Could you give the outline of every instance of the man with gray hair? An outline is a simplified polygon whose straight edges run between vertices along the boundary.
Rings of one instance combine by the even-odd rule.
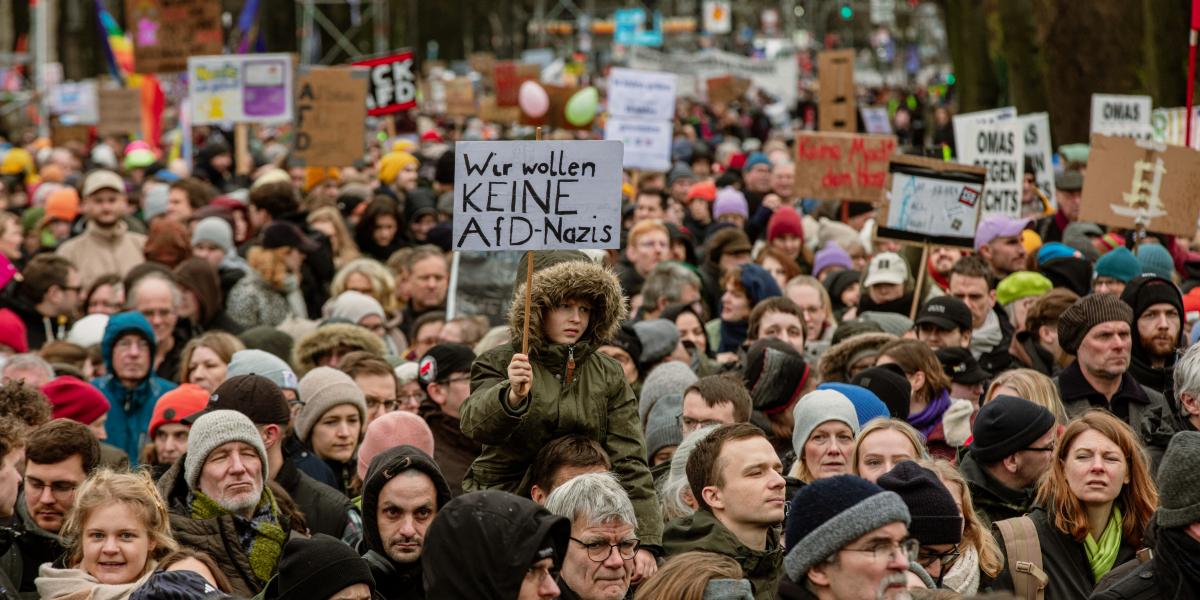
[[[151,272],[136,280],[128,290],[127,308],[141,313],[150,323],[155,335],[157,345],[154,360],[157,365],[155,374],[170,381],[179,381],[180,363],[182,351],[189,338],[186,332],[177,326],[183,297],[180,287],[169,275],[157,272]]]
[[[30,353],[13,355],[4,363],[3,368],[0,372],[0,384],[12,381],[24,381],[26,385],[38,390],[56,377],[53,368],[49,363],[36,354]]]
[[[702,298],[700,278],[697,274],[678,262],[664,262],[655,266],[646,279],[642,287],[641,320],[648,320],[658,318],[664,308],[670,304],[698,304]]]
[[[628,496],[613,474],[605,472],[580,475],[557,487],[549,496],[545,507],[552,513],[571,520],[571,536],[559,576],[560,598],[588,600],[620,600],[625,597],[630,586],[634,560],[640,541],[634,536],[637,523],[633,506]]]
[[[1160,461],[1169,443],[1177,433],[1185,431],[1200,431],[1200,344],[1190,346],[1184,354],[1176,361],[1173,371],[1173,382],[1177,403],[1173,407],[1170,403],[1151,408],[1144,416],[1140,424],[1140,433],[1150,459],[1153,473],[1157,473]]]

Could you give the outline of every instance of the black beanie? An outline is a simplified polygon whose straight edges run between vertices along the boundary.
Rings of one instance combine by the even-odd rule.
[[[978,461],[985,464],[995,463],[1027,447],[1055,426],[1055,418],[1049,410],[1028,400],[1014,396],[1000,395],[987,402],[978,412],[972,430],[973,440],[970,446],[970,452]]]
[[[961,541],[963,525],[962,517],[952,495],[934,472],[911,461],[902,461],[889,472],[879,477],[877,484],[884,489],[895,492],[903,499],[909,510],[911,517],[908,533],[923,545],[957,544]]]
[[[1139,277],[1129,282],[1121,296],[1121,300],[1130,306],[1133,312],[1133,320],[1135,321],[1153,305],[1162,303],[1169,304],[1175,307],[1179,313],[1182,322],[1185,317],[1181,291],[1172,281],[1158,276],[1147,275]]]
[[[901,420],[907,419],[909,412],[911,397],[911,386],[900,366],[893,363],[867,368],[851,378],[850,383],[863,387],[875,393],[883,402],[887,406],[892,417]]]
[[[746,353],[745,384],[750,393],[753,408],[767,414],[772,414],[790,409],[800,395],[808,378],[809,368],[800,354],[789,344],[775,338],[763,338],[754,343]]]
[[[613,337],[605,345],[615,346],[626,352],[631,358],[635,366],[639,364],[639,360],[642,353],[642,344],[633,326],[633,322],[627,321],[622,323]]]
[[[344,542],[325,534],[318,533],[307,539],[297,537],[288,541],[279,563],[279,570],[276,581],[279,600],[319,598],[328,598],[345,588],[360,583],[367,583],[374,593],[375,586],[368,563]]]
[[[1081,296],[1085,296],[1091,292],[1092,265],[1085,259],[1071,256],[1053,259],[1040,266],[1039,271],[1049,279],[1056,288],[1066,288]]]
[[[450,343],[444,343],[433,346],[420,359],[418,365],[418,382],[424,390],[431,383],[446,383],[451,375],[455,373],[469,373],[476,356],[470,347],[462,344]]]

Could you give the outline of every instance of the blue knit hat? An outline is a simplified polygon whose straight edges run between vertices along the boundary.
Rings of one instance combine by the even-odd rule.
[[[741,266],[740,279],[752,306],[770,297],[782,296],[782,292],[773,276],[759,265],[752,263],[746,263]]]
[[[1139,276],[1142,272],[1142,266],[1137,258],[1125,247],[1118,247],[1102,256],[1095,264],[1093,278],[1100,277],[1106,277],[1126,283]]]
[[[1082,253],[1075,249],[1060,242],[1050,242],[1043,245],[1037,252],[1037,263],[1040,266],[1053,259],[1068,257],[1083,258]]]
[[[833,390],[839,392],[848,398],[854,406],[858,421],[859,427],[865,426],[868,422],[876,418],[890,418],[891,414],[887,406],[874,391],[858,385],[839,382],[827,382],[817,386],[817,390]]]
[[[1169,251],[1163,246],[1156,244],[1142,244],[1137,248],[1136,257],[1141,267],[1141,275],[1153,275],[1167,279],[1172,279],[1175,273],[1173,260]]]
[[[742,172],[748,172],[755,166],[760,165],[764,165],[771,169],[772,165],[767,156],[761,152],[754,152],[748,156],[743,166]]]

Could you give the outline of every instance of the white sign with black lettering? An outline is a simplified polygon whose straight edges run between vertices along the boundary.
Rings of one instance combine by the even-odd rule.
[[[459,142],[455,148],[455,176],[453,230],[454,247],[458,250],[610,249],[619,247],[622,170],[622,144],[617,141],[505,141],[501,142]]]
[[[956,141],[959,163],[984,166],[988,171],[983,198],[983,214],[1001,213],[1015,217],[1019,216],[1021,209],[1025,133],[1021,122],[1014,118],[988,123],[977,121],[956,122]]]
[[[672,123],[668,121],[634,119],[630,118],[610,117],[605,124],[605,140],[622,141],[624,150],[623,163],[624,168],[666,172],[671,166]]]
[[[675,74],[620,68],[612,68],[608,77],[608,111],[612,116],[667,121],[673,119],[675,110],[676,78]]]
[[[1053,204],[1055,196],[1053,158],[1048,113],[1033,113],[1017,117],[1024,133],[1024,158],[1032,162],[1035,172],[1035,179],[1038,187]]]
[[[1093,94],[1091,106],[1091,134],[1100,134],[1121,137],[1131,137],[1150,140],[1154,131],[1151,126],[1152,100],[1151,96],[1125,95]]]

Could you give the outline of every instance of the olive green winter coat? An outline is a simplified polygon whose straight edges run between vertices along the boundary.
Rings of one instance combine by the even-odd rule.
[[[664,548],[668,557],[695,551],[716,553],[733,559],[739,563],[746,579],[751,582],[756,600],[769,600],[775,598],[780,577],[783,573],[783,556],[778,529],[773,527],[768,532],[766,549],[759,551],[746,546],[708,510],[698,510],[693,514],[678,518],[668,525],[664,534]]]

